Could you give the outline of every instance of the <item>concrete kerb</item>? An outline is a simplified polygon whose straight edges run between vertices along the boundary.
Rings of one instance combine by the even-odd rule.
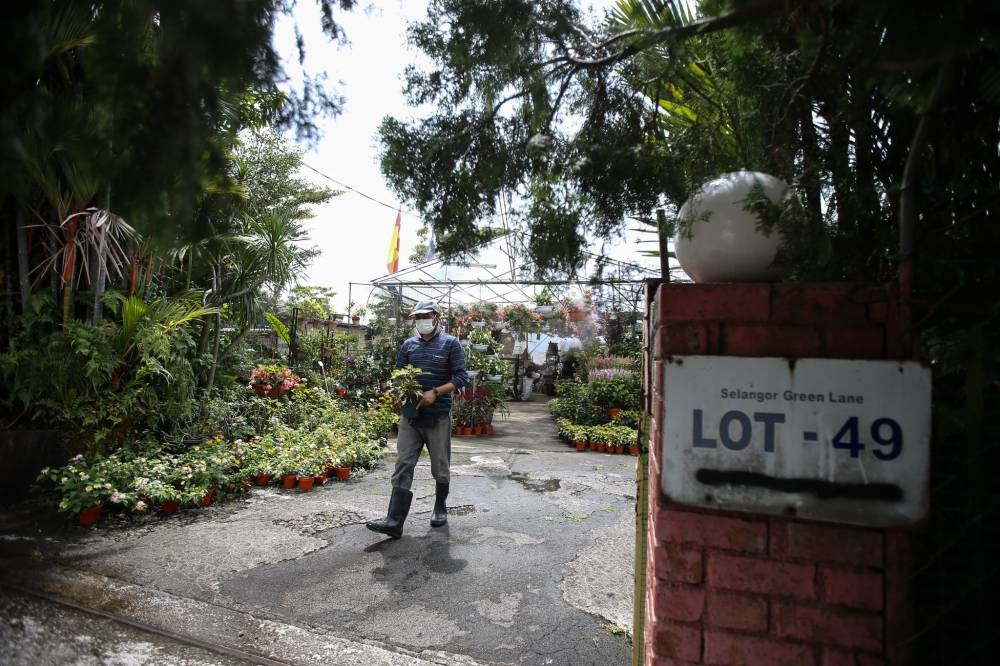
[[[30,592],[38,592],[69,601],[91,609],[127,618],[133,622],[170,634],[192,637],[200,641],[289,664],[326,663],[350,666],[480,666],[467,656],[436,652],[420,656],[364,642],[352,641],[318,630],[255,617],[247,613],[57,564],[15,559],[0,559],[1,581]]]

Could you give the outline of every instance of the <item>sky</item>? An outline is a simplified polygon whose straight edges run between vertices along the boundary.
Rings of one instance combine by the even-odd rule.
[[[311,243],[321,251],[299,283],[330,288],[338,292],[332,302],[337,312],[345,312],[349,294],[355,303],[364,304],[371,292],[368,282],[386,274],[386,257],[397,212],[401,208],[400,269],[409,266],[407,258],[417,242],[421,221],[416,212],[399,202],[388,188],[378,166],[377,126],[384,116],[415,117],[418,112],[404,105],[402,74],[407,63],[419,62],[421,53],[406,43],[406,22],[422,18],[426,4],[420,0],[383,0],[373,9],[360,8],[338,15],[350,44],[344,45],[330,44],[320,30],[319,10],[314,2],[297,2],[295,18],[305,39],[307,72],[327,72],[328,80],[345,99],[344,112],[335,118],[319,119],[323,139],[304,155],[303,179],[346,192],[314,210],[316,216],[305,224]],[[286,18],[278,26],[274,40],[290,74],[295,75],[297,57],[292,21]],[[633,234],[615,243],[614,257],[656,267],[658,260],[640,257],[638,248],[648,249],[651,245],[635,246]],[[471,269],[439,268],[439,278],[468,278]],[[487,266],[504,264],[508,260],[498,251],[485,254],[477,260]]]

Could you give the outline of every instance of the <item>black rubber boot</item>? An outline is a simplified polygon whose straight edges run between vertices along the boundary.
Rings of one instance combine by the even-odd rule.
[[[413,495],[411,491],[394,487],[390,500],[387,517],[383,520],[371,521],[365,524],[367,528],[373,531],[388,535],[392,538],[397,539],[401,537],[404,523],[409,511]]]
[[[432,527],[439,527],[447,524],[447,509],[445,501],[449,492],[449,483],[436,483],[436,499],[430,523]]]

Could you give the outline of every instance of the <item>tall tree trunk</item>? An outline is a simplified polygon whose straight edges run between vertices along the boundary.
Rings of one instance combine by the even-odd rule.
[[[800,121],[803,161],[803,171],[802,184],[806,197],[806,205],[810,224],[822,225],[822,209],[819,173],[820,167],[817,158],[818,153],[817,138],[811,103],[807,102],[800,105]]]
[[[22,313],[26,311],[31,292],[30,287],[30,261],[27,238],[27,229],[24,209],[19,206],[15,206],[17,253],[19,283]]]
[[[107,247],[106,228],[102,228],[98,233],[100,239],[97,247],[93,253],[93,260],[91,267],[93,298],[92,305],[91,320],[95,325],[103,319],[103,297],[106,285],[106,259]]]
[[[213,361],[210,367],[209,375],[206,389],[210,392],[214,385],[214,380],[220,357],[221,335],[222,322],[221,313],[216,313],[215,318],[215,325],[213,349]]]
[[[62,319],[65,324],[70,320],[72,313],[73,289],[73,277],[75,273],[76,247],[76,233],[78,222],[75,218],[64,227],[65,242],[64,253],[64,262],[62,274]]]
[[[213,346],[213,360],[209,372],[206,389],[209,393],[214,385],[214,380],[219,361],[219,355],[221,340],[221,326],[222,324],[221,313],[216,313],[215,318],[215,334]],[[218,293],[221,289],[221,269],[217,266],[213,268],[213,292]]]

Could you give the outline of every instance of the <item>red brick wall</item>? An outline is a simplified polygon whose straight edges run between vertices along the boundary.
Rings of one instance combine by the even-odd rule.
[[[910,541],[905,532],[793,520],[772,516],[665,505],[659,489],[662,462],[659,441],[664,357],[679,354],[879,359],[908,358],[905,340],[899,335],[894,296],[888,289],[855,285],[717,284],[651,284],[647,295],[650,311],[647,394],[651,396],[649,523],[644,651],[646,664],[656,666],[684,664],[747,665],[867,666],[909,663],[906,645],[910,626],[908,589]]]

